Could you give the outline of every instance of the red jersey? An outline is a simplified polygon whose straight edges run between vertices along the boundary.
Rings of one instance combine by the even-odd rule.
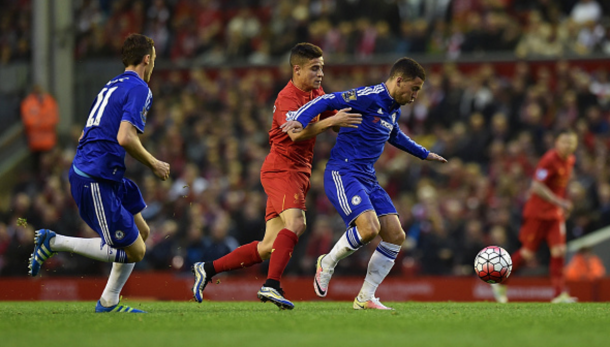
[[[286,120],[288,112],[296,112],[299,108],[317,97],[325,94],[324,90],[321,88],[306,92],[297,88],[290,80],[287,85],[280,91],[274,105],[273,119],[271,128],[269,131],[269,142],[271,146],[270,152],[263,163],[261,172],[296,171],[303,172],[310,176],[311,172],[313,157],[313,149],[316,139],[315,137],[307,140],[297,142],[293,142],[290,138],[288,134],[283,132],[280,126],[288,121]],[[322,114],[322,119],[333,115],[336,111],[329,111]],[[317,122],[320,118],[320,114],[309,123]]]
[[[553,193],[559,197],[564,198],[566,194],[566,188],[572,172],[575,162],[575,156],[571,155],[565,160],[560,157],[555,149],[551,149],[541,158],[536,169],[533,179],[546,185]],[[525,205],[524,209],[523,216],[527,218],[550,219],[564,219],[563,211],[560,207],[545,200],[536,194],[532,193]]]

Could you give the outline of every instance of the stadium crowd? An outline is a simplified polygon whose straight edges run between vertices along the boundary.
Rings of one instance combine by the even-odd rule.
[[[402,263],[395,271],[407,274],[441,274],[470,275],[473,256],[485,245],[498,244],[511,251],[516,249],[521,210],[536,162],[553,141],[553,131],[563,127],[576,128],[580,140],[575,171],[568,190],[575,207],[568,222],[568,240],[610,224],[610,188],[607,163],[609,140],[610,82],[604,70],[587,71],[575,64],[562,60],[552,65],[521,62],[504,69],[500,65],[482,64],[469,71],[462,71],[454,64],[429,67],[426,85],[413,107],[405,107],[400,121],[404,130],[420,143],[450,159],[447,165],[430,165],[389,146],[377,165],[378,177],[396,203],[407,238],[400,256]],[[128,177],[135,179],[141,187],[148,206],[143,213],[151,227],[147,256],[137,269],[171,269],[185,272],[194,261],[215,259],[241,244],[260,238],[264,231],[265,196],[259,181],[259,169],[268,150],[268,136],[273,100],[289,78],[288,69],[224,69],[205,69],[158,71],[150,82],[155,99],[142,142],[162,160],[171,163],[172,178],[162,183],[128,156]],[[93,234],[80,220],[69,192],[67,174],[83,124],[75,124],[69,144],[42,155],[38,172],[23,173],[14,189],[14,199],[0,226],[0,264],[2,274],[26,275],[34,228],[47,227],[69,234],[84,236]],[[329,250],[335,240],[344,230],[340,219],[324,194],[322,177],[325,161],[334,142],[334,132],[319,135],[316,146],[308,211],[309,230],[299,243],[289,270],[293,274],[312,273],[315,256]],[[386,66],[334,67],[328,62],[324,84],[326,91],[338,91],[384,79]],[[48,271],[60,273],[95,273],[102,264],[91,261],[72,261],[70,255],[61,254],[49,260]],[[337,271],[344,274],[364,271],[369,252],[345,260]],[[537,266],[528,269],[536,274]]]
[[[560,56],[568,54],[585,55],[594,52],[610,53],[610,6],[607,1],[587,0],[385,0],[306,0],[296,1],[285,0],[229,1],[207,0],[74,0],[75,57],[79,59],[117,55],[120,50],[122,39],[132,32],[142,33],[155,39],[158,55],[176,62],[193,61],[199,64],[219,65],[234,61],[263,65],[284,54],[297,42],[311,42],[323,48],[327,55],[336,55],[335,60],[366,60],[377,54],[440,54],[453,59],[463,53],[500,52],[514,51],[517,56]],[[27,59],[31,51],[32,0],[4,0],[0,17],[0,63]]]
[[[450,160],[446,165],[429,165],[388,146],[376,167],[380,181],[394,200],[408,236],[393,272],[411,276],[423,274],[472,275],[472,261],[479,250],[489,244],[501,245],[511,252],[516,250],[521,211],[536,162],[551,145],[554,130],[572,126],[579,134],[576,168],[567,192],[575,207],[567,224],[568,240],[610,224],[610,189],[607,160],[610,141],[610,80],[606,70],[587,69],[566,59],[552,64],[531,64],[523,61],[504,67],[485,63],[471,69],[449,63],[430,67],[424,88],[414,106],[403,108],[402,129],[423,145]],[[250,2],[198,0],[111,1],[75,0],[77,17],[76,55],[81,59],[116,55],[115,42],[108,39],[138,30],[155,38],[158,55],[177,61],[190,58],[209,65],[246,57],[251,64],[265,64],[269,58],[282,55],[297,41],[319,43],[328,54],[324,88],[329,93],[385,80],[388,65],[332,66],[346,59],[362,59],[378,53],[442,53],[454,57],[462,52],[514,50],[518,55],[610,52],[610,28],[601,15],[609,13],[593,0],[567,1],[377,1],[372,12],[372,2],[351,0],[263,1]],[[268,135],[274,98],[291,76],[288,66],[234,69],[218,67],[155,71],[150,84],[155,99],[142,140],[145,146],[172,167],[172,179],[162,183],[127,155],[128,177],[138,182],[148,206],[143,213],[151,227],[147,256],[135,269],[187,272],[193,262],[216,259],[239,245],[262,238],[266,197],[260,184],[259,170],[268,149]],[[67,174],[84,121],[74,125],[70,140],[41,156],[37,172],[24,172],[18,179],[9,209],[0,212],[0,276],[26,276],[34,229],[48,227],[67,235],[92,236],[97,235],[81,222],[69,192]],[[328,131],[317,138],[307,216],[309,228],[298,245],[287,273],[312,275],[316,256],[327,252],[344,230],[343,224],[324,194],[322,174],[336,135]],[[14,1],[0,17],[0,57],[2,62],[23,58],[30,49],[13,45],[28,34],[30,17],[21,14],[32,2]],[[98,274],[107,271],[107,265],[62,252],[45,263],[45,275]],[[340,263],[338,274],[363,273],[375,244]],[[552,31],[546,42],[557,49],[543,49],[545,28]],[[536,275],[545,268],[532,264],[526,271]],[[373,13],[368,19],[347,20]],[[546,262],[544,250],[537,259]]]

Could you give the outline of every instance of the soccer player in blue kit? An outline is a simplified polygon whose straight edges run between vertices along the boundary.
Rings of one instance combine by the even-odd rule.
[[[409,58],[401,58],[393,66],[386,83],[321,96],[302,106],[283,127],[283,131],[302,131],[314,117],[327,110],[351,108],[353,112],[362,113],[362,124],[357,128],[341,128],[325,170],[324,183],[326,194],[341,216],[348,228],[329,253],[318,258],[314,283],[314,290],[319,297],[327,296],[330,279],[338,262],[356,251],[379,235],[382,239],[369,261],[367,274],[360,292],[353,302],[353,309],[392,309],[382,304],[375,296],[375,291],[392,268],[401,246],[405,239],[405,234],[398,219],[397,212],[389,196],[377,181],[374,166],[383,151],[386,142],[423,160],[446,162],[444,158],[429,151],[412,140],[401,131],[397,122],[401,113],[400,107],[415,100],[425,81],[425,71],[417,62]]]
[[[36,230],[34,251],[30,260],[30,276],[37,276],[45,260],[60,251],[76,253],[96,260],[113,263],[108,282],[94,312],[119,312],[140,313],[145,312],[119,303],[120,292],[137,262],[143,259],[146,251],[145,241],[151,231],[140,213],[146,206],[138,186],[132,181],[124,177],[125,167],[124,160],[126,152],[149,168],[160,180],[167,180],[170,172],[169,164],[158,160],[143,147],[138,135],[144,131],[147,115],[152,103],[152,94],[147,84],[153,71],[156,55],[153,40],[141,34],[131,34],[124,42],[122,49],[122,60],[126,71],[108,82],[100,92],[92,105],[86,125],[81,135],[69,175],[72,195],[78,207],[81,218],[99,234],[100,238],[84,238],[64,236],[48,229]]]

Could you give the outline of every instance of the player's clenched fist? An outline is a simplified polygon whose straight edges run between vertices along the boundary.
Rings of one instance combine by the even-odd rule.
[[[153,166],[152,169],[153,173],[159,178],[164,181],[168,179],[169,178],[170,170],[170,166],[168,163],[158,160],[157,160]]]

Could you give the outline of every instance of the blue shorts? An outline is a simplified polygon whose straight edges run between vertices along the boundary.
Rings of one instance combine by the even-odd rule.
[[[81,218],[94,230],[99,234],[103,242],[114,248],[124,248],[134,243],[139,235],[139,231],[134,220],[134,215],[142,211],[146,206],[138,186],[131,180],[123,178],[122,182],[115,182],[107,180],[101,180],[90,177],[84,177],[76,173],[72,167],[69,174],[72,195],[78,207]]]
[[[324,176],[324,184],[326,195],[343,219],[348,228],[353,225],[356,218],[366,211],[371,210],[375,211],[378,216],[393,214],[398,214],[391,199],[387,193],[379,184],[376,179],[372,178],[370,175],[366,175],[344,169],[335,168],[327,166]]]

